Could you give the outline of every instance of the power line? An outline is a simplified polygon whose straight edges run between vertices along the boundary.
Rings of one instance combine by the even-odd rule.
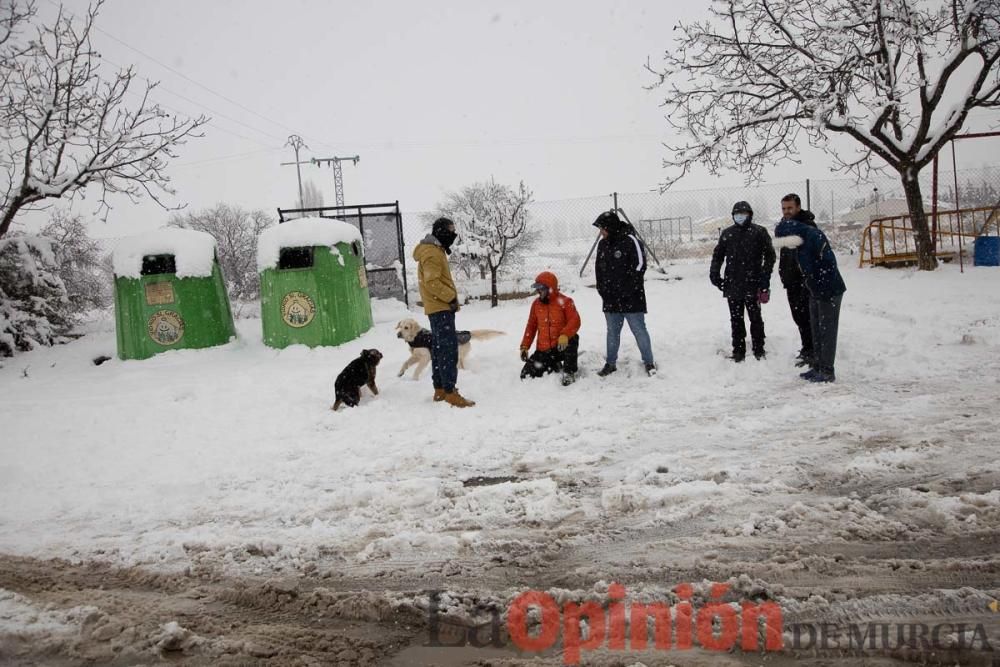
[[[265,149],[208,158],[186,162],[180,162],[172,163],[171,168],[192,166],[209,163],[227,161],[231,160],[244,159],[248,157],[265,153],[270,153],[282,150],[282,148],[265,148]]]
[[[296,133],[294,129],[283,123],[270,118],[217,91],[212,88],[201,83],[180,71],[135,47],[95,25],[94,29],[107,37],[164,68],[187,81],[239,108],[267,122],[271,123],[291,132]],[[328,142],[318,141],[315,142],[333,148]]]
[[[154,86],[154,89],[179,98],[193,105],[197,108],[258,133],[276,142],[283,142],[284,138],[235,118],[175,91],[169,89],[141,74],[136,73],[137,77]],[[165,64],[127,44],[93,24],[93,29],[120,43],[166,68],[180,75],[212,93],[228,101],[233,102],[224,96],[184,75]],[[225,128],[212,118],[208,124],[222,131],[242,139],[253,142],[268,148],[274,148],[273,144],[269,145],[255,139],[241,135]],[[101,55],[100,59],[113,66],[123,70],[128,68]],[[157,103],[178,113],[190,114],[178,110],[160,101],[152,100]],[[53,0],[47,0],[52,6],[64,11],[64,8]],[[253,111],[235,102],[235,104],[253,114]],[[72,18],[76,18],[73,12],[64,12]]]

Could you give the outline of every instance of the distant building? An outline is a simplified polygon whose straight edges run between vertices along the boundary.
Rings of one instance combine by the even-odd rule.
[[[902,198],[889,198],[875,203],[871,203],[859,208],[842,213],[836,217],[838,230],[845,230],[860,229],[866,226],[873,220],[879,218],[894,217],[908,215],[909,209],[906,200]]]

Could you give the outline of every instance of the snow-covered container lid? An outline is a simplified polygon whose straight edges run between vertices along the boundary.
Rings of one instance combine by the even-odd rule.
[[[143,257],[151,255],[173,255],[175,259],[176,273],[177,277],[202,277],[211,276],[215,259],[216,247],[215,239],[207,232],[171,227],[165,227],[151,232],[122,239],[113,250],[113,266],[115,275],[119,277],[140,278],[143,262]]]
[[[294,247],[321,246],[332,248],[339,243],[363,242],[362,235],[356,227],[344,221],[326,218],[307,217],[288,221],[268,228],[262,232],[258,240],[257,255],[258,272],[277,267],[281,249]]]

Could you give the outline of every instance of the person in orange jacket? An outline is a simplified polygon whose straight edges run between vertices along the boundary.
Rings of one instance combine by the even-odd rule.
[[[532,304],[520,349],[520,357],[525,364],[521,372],[521,378],[542,376],[548,372],[562,371],[562,386],[568,386],[575,381],[578,368],[579,329],[582,322],[572,299],[558,291],[558,278],[552,272],[541,272],[532,286],[539,296]],[[529,351],[537,333],[536,351],[529,356]]]

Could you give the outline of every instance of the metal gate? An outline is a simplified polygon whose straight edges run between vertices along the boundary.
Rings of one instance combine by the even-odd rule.
[[[408,305],[407,277],[401,216],[398,201],[391,204],[373,204],[287,209],[278,209],[279,223],[305,216],[335,219],[354,225],[361,232],[364,242],[366,268],[370,296],[378,298],[398,298]]]

